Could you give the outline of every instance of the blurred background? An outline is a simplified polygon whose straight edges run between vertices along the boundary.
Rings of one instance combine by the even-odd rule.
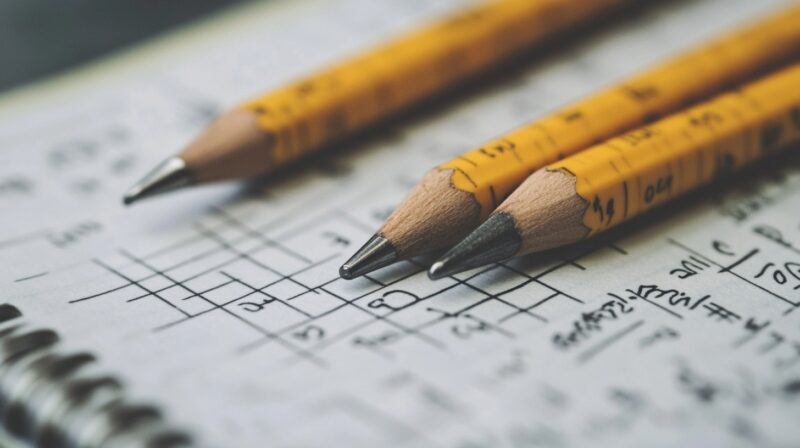
[[[73,67],[108,54],[116,50],[168,31],[175,27],[248,0],[0,0],[0,59],[3,63],[0,69],[0,93],[18,86]]]

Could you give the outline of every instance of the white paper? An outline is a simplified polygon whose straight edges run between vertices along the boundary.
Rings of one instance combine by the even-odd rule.
[[[93,350],[107,369],[124,379],[132,395],[161,405],[171,420],[191,430],[201,446],[238,447],[285,446],[542,447],[581,446],[796,446],[800,441],[798,394],[800,390],[800,217],[800,173],[794,160],[689,198],[556,259],[525,258],[433,282],[423,273],[424,261],[406,262],[354,282],[338,279],[338,266],[370,235],[428,167],[777,7],[780,1],[717,0],[665,2],[535,59],[525,68],[374,133],[273,183],[217,185],[174,194],[125,209],[119,201],[124,190],[154,164],[182,147],[215,113],[253,94],[371,45],[467,2],[452,0],[306,0],[249,6],[154,47],[170,48],[118,59],[113,69],[94,67],[67,86],[0,102],[0,299],[19,305],[26,317],[58,330],[72,347]]]

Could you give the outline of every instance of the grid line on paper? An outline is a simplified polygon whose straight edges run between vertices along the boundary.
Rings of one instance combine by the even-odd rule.
[[[210,300],[200,293],[195,291],[183,283],[162,272],[140,259],[125,251],[120,252],[132,261],[152,271],[152,272],[173,283],[174,286],[180,286],[193,294],[193,296],[208,303],[213,309],[217,309],[240,321],[249,327],[269,338],[274,340],[291,351],[296,355],[320,365],[324,365],[321,360],[309,353],[268,331],[259,325],[227,309],[225,305],[219,305]]]
[[[268,236],[265,229],[274,229],[279,222],[287,223],[286,216],[279,216],[262,225],[250,225],[221,208],[215,208],[212,213],[219,219],[211,223],[193,225],[194,234],[169,247],[138,257],[127,251],[120,251],[130,263],[117,270],[106,263],[97,264],[110,271],[116,270],[127,283],[98,294],[76,299],[73,303],[100,297],[115,290],[158,277],[168,281],[167,285],[149,289],[127,301],[157,298],[165,291],[176,286],[186,289],[190,295],[179,304],[160,299],[180,312],[179,318],[152,329],[161,332],[210,313],[224,313],[256,331],[257,337],[232,348],[238,353],[243,354],[275,342],[288,350],[291,359],[307,360],[324,368],[325,354],[330,347],[348,340],[354,344],[377,324],[392,333],[392,343],[409,338],[433,349],[447,351],[451,343],[432,331],[436,326],[460,323],[495,333],[505,338],[515,338],[515,330],[506,327],[506,323],[524,316],[540,325],[548,323],[548,318],[538,312],[536,308],[560,297],[581,305],[583,301],[549,284],[543,277],[567,266],[587,270],[577,260],[583,256],[560,261],[535,274],[530,274],[507,264],[492,265],[462,278],[453,276],[448,284],[421,294],[414,290],[404,291],[404,282],[423,273],[426,266],[411,260],[408,271],[392,278],[376,276],[369,278],[353,297],[341,291],[341,280],[335,272],[320,276],[318,270],[312,275],[305,275],[343,255],[335,250],[317,261],[287,246],[288,239],[311,233],[326,224],[347,226],[361,231],[369,227],[354,216],[334,210],[325,215],[292,227],[293,232],[282,232],[274,237]],[[417,298],[402,305],[379,311],[363,303],[368,296],[382,294],[394,290],[403,291]],[[439,310],[430,300],[461,287],[476,299],[448,311]],[[479,285],[478,278],[500,268],[505,269],[514,283],[501,291],[491,292]],[[280,306],[294,317],[265,328],[256,316],[242,315],[243,305],[252,306],[256,311],[268,313]],[[353,321],[345,323],[316,340],[298,338],[312,329],[322,330],[335,315],[347,309],[355,310]],[[532,283],[547,289],[547,296],[529,305],[521,305],[506,297]],[[289,272],[258,256],[259,251],[267,249],[278,251],[300,266]],[[136,280],[122,271],[135,264],[148,270]],[[504,312],[500,315],[486,315],[482,307],[496,304]],[[162,256],[170,262],[159,270],[147,260]],[[381,344],[366,345],[380,355],[392,354]],[[207,287],[192,287],[187,283],[210,276]],[[184,309],[190,300],[203,301],[203,309]],[[270,279],[263,284],[252,281],[261,272]],[[250,276],[237,274],[236,269],[246,267],[253,270]],[[318,301],[329,300],[324,308],[316,309],[312,306]],[[289,286],[279,294],[271,289],[279,284]],[[409,313],[416,313],[411,321],[400,318]],[[176,260],[170,259],[171,254],[180,255]],[[530,324],[515,321],[519,326]]]

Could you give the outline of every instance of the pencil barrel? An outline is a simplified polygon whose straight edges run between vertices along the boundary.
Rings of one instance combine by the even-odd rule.
[[[363,128],[452,86],[503,61],[522,50],[574,25],[588,20],[603,11],[632,0],[597,0],[576,2],[564,0],[495,0],[458,14],[450,18],[276,91],[255,99],[240,107],[255,112],[260,127],[272,136],[271,155],[273,168],[296,158],[330,141]]]
[[[800,65],[795,64],[745,86],[646,126],[628,132],[547,167],[550,171],[561,170],[574,176],[577,194],[587,202],[582,223],[594,234],[641,214],[682,194],[742,168],[774,152],[787,148],[800,140]]]
[[[744,29],[716,40],[556,112],[439,166],[440,170],[452,170],[452,183],[456,188],[473,194],[481,207],[484,218],[533,171],[635,127],[651,122],[663,116],[795,60],[800,56],[800,7],[794,6]]]

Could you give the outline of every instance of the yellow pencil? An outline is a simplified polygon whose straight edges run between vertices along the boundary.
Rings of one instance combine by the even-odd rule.
[[[634,130],[539,170],[514,191],[482,225],[435,263],[429,273],[432,278],[437,278],[518,255],[540,251],[580,241],[626,221],[726,174],[736,171],[757,160],[800,141],[800,64],[794,64],[773,74],[702,104],[670,116],[651,125]]]
[[[259,175],[273,171],[340,137],[351,134],[483,71],[535,44],[633,0],[492,0],[458,14],[310,77],[255,99],[223,115],[179,155],[166,160],[129,191],[123,199],[126,203],[191,184]]]
[[[352,278],[400,260],[450,247],[476,227],[533,171],[620,133],[651,121],[795,59],[800,55],[800,6],[795,5],[742,30],[721,38],[578,102],[464,154],[429,171],[378,231],[340,270],[341,277]]]

